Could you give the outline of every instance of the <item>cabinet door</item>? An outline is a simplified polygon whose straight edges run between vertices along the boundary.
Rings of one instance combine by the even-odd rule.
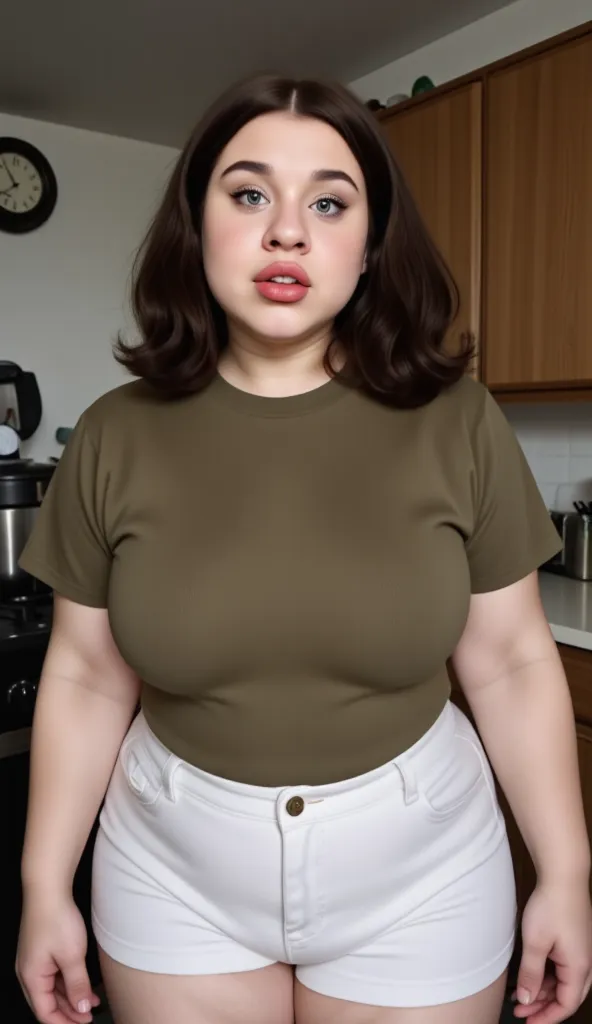
[[[471,332],[478,345],[479,333],[481,274],[482,87],[480,82],[467,85],[437,97],[425,99],[417,105],[394,113],[382,122],[381,127],[409,185],[425,222],[459,286],[461,303],[458,317],[450,332],[448,344],[453,347],[462,333]]]
[[[505,819],[513,862],[517,893],[518,917],[521,918],[525,906],[536,884],[536,872],[531,858],[503,792],[498,786],[498,797]],[[576,725],[578,755],[585,813],[589,836],[592,836],[592,727],[578,721]],[[576,674],[579,682],[583,681],[587,670],[589,684],[592,688],[592,656],[589,652],[560,645],[559,648],[570,687],[573,683],[573,665],[577,666]],[[452,689],[451,698],[475,724],[468,704],[452,671],[449,667]],[[576,1024],[589,1024],[592,1019],[592,995],[590,995],[577,1014],[569,1019]],[[518,932],[518,942],[509,970],[510,987],[514,986],[519,968],[521,952],[520,932]]]
[[[490,388],[515,388],[592,382],[592,134],[592,34],[495,73],[488,79],[486,109],[486,159],[484,379]]]
[[[579,762],[585,813],[588,826],[588,834],[592,836],[592,730],[590,726],[577,723],[577,729]],[[570,1020],[574,1024],[589,1024],[592,1019],[592,993],[580,1009]]]

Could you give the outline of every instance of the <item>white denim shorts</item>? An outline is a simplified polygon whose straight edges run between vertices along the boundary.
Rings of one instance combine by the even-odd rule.
[[[516,914],[514,876],[504,822],[496,798],[492,773],[479,739],[467,718],[450,701],[433,727],[410,749],[375,771],[336,784],[269,788],[231,782],[204,772],[179,759],[159,742],[140,713],[124,740],[101,815],[93,872],[93,926],[98,943],[111,958],[138,970],[175,975],[199,975],[249,971],[280,961],[294,966],[298,981],[320,994],[384,1008],[437,1005],[467,997],[487,987],[504,972],[513,952]]]

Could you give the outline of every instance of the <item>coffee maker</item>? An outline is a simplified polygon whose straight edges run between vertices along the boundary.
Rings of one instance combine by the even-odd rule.
[[[42,406],[38,385],[34,374],[23,370],[14,362],[0,360],[0,386],[12,386],[16,396],[16,409],[9,410],[4,423],[0,424],[0,603],[8,601],[24,601],[47,589],[37,580],[18,566],[18,559],[31,532],[41,502],[55,468],[55,463],[39,462],[21,457],[20,444],[34,434],[41,420]]]

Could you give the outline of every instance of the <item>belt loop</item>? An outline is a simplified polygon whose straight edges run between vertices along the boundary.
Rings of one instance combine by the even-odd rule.
[[[177,795],[174,786],[174,779],[177,769],[181,763],[180,759],[171,753],[165,764],[163,771],[163,785],[166,795],[173,804],[177,801]]]
[[[405,804],[410,805],[416,802],[419,798],[419,792],[416,777],[411,764],[407,762],[402,757],[394,762],[400,773],[403,781],[404,796]]]

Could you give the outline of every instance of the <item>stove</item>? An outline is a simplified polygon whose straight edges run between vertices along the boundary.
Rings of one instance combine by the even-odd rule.
[[[22,995],[13,969],[21,909],[20,864],[25,827],[29,777],[29,755],[31,728],[37,691],[51,631],[53,600],[51,592],[42,589],[24,596],[6,598],[0,593],[0,810],[2,817],[3,872],[0,881],[0,981],[3,1009],[12,1024],[34,1024],[35,1020]],[[81,859],[74,883],[74,895],[83,915],[89,935],[88,966],[92,984],[96,984],[100,977],[96,947],[90,925],[90,905],[92,850],[97,826],[96,822]]]
[[[21,749],[28,749],[29,732],[32,721],[38,684],[50,636],[53,603],[51,594],[39,594],[25,598],[0,601],[0,758],[9,756]]]
[[[0,653],[9,655],[19,650],[26,650],[32,647],[38,649],[44,646],[46,648],[52,621],[53,603],[51,594],[38,594],[4,601],[0,600]]]

